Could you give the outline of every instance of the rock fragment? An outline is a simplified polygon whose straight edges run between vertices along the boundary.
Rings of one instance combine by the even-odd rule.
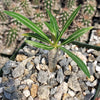
[[[35,98],[37,96],[38,86],[39,85],[33,84],[32,85],[31,90],[30,88],[32,98]]]
[[[47,72],[43,71],[40,70],[38,74],[38,78],[37,76],[39,82],[43,84],[47,84],[48,76],[48,72],[46,71]]]
[[[55,94],[54,93],[54,97],[58,100],[61,100],[62,95],[68,91],[68,84],[64,82],[60,84],[57,88],[57,90]]]
[[[78,92],[76,91],[81,91],[80,85],[77,79],[77,78],[76,74],[73,74],[69,79],[68,83],[68,87],[72,89],[73,91]]]
[[[23,93],[25,96],[25,97],[29,97],[30,95],[30,91],[28,90],[24,90]]]
[[[47,100],[51,100],[49,98],[50,90],[48,86],[40,86],[38,89],[38,96],[40,100],[42,99]]]

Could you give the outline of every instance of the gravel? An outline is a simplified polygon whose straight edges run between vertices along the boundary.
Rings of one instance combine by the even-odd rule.
[[[57,64],[57,70],[54,72],[50,72],[48,68],[48,60],[47,58],[48,50],[38,49],[34,48],[34,49],[27,46],[27,47],[24,48],[24,50],[22,49],[23,52],[26,52],[31,55],[27,55],[26,59],[20,59],[23,60],[19,62],[10,60],[6,62],[3,68],[3,77],[0,77],[0,92],[1,96],[0,99],[17,100],[62,100],[91,100],[95,94],[97,90],[97,88],[96,88],[99,81],[100,75],[100,56],[94,56],[96,52],[93,50],[89,50],[87,52],[85,48],[83,51],[80,49],[77,49],[74,45],[72,49],[71,49],[78,57],[78,55],[82,55],[83,56],[82,58],[83,60],[86,64],[88,68],[91,75],[90,79],[89,77],[88,79],[85,74],[80,69],[77,65],[69,56],[65,54],[61,51],[61,57]],[[33,50],[33,52],[35,52],[35,53],[34,57],[33,54],[29,53]],[[71,44],[69,47],[70,50],[71,46]],[[39,51],[37,52],[34,51]],[[78,50],[78,54],[77,52]]]

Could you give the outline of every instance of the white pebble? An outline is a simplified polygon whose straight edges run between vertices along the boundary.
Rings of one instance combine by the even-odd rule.
[[[91,49],[87,50],[87,53],[90,53],[94,51],[94,49]]]
[[[41,62],[42,64],[46,64],[46,62],[45,58],[42,58]]]
[[[27,79],[23,81],[22,80],[21,84],[25,84],[30,85],[34,82],[30,79]]]
[[[96,66],[96,71],[100,72],[100,66]]]
[[[86,81],[86,85],[90,87],[92,87],[96,86],[98,81],[97,80],[97,79],[92,82],[92,83],[88,81],[87,83]]]
[[[94,94],[96,93],[96,89],[94,88],[93,87],[91,93]]]
[[[38,63],[36,67],[38,71],[39,69],[40,71],[40,65]]]
[[[26,97],[30,96],[30,91],[28,90],[24,90],[23,93],[25,96]]]
[[[69,89],[68,94],[72,97],[76,96],[75,95],[75,93]]]
[[[0,93],[3,93],[3,87],[0,87]]]

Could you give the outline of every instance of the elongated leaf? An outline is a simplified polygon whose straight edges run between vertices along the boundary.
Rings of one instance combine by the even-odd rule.
[[[50,43],[43,38],[37,34],[35,33],[25,33],[21,35],[25,36],[35,38],[43,42],[48,43]]]
[[[64,45],[73,41],[78,38],[85,33],[92,29],[94,27],[87,27],[89,28],[84,28],[76,31],[65,40],[62,44],[63,45]]]
[[[79,48],[83,47],[81,48],[93,49],[99,51],[100,51],[100,46],[92,45],[85,43],[77,41],[72,41],[71,43],[78,46]],[[65,39],[61,39],[63,38],[60,39],[61,43],[65,41]]]
[[[77,45],[80,49],[80,47],[84,48],[84,47],[88,49],[93,49],[99,51],[100,51],[100,46],[92,45],[85,43],[77,41],[74,41],[70,43]]]
[[[58,42],[61,38],[63,34],[70,25],[74,19],[76,15],[80,9],[81,5],[74,11],[73,12],[69,18],[68,19],[63,28],[64,29],[62,29],[57,41]]]
[[[52,25],[55,36],[57,39],[58,33],[58,26],[57,22],[55,18],[48,9],[47,12],[50,18],[50,24]]]
[[[25,42],[29,44],[38,48],[47,49],[45,50],[50,50],[54,48],[55,47],[50,46],[40,43],[33,41],[29,40],[25,40]]]
[[[30,29],[35,32],[39,35],[44,38],[49,42],[51,42],[49,39],[42,30],[38,27],[31,21],[25,17],[17,13],[9,11],[4,11],[4,13],[8,14],[8,15],[13,17],[14,18],[15,18],[26,26]]]
[[[67,53],[77,64],[84,73],[90,78],[90,74],[87,68],[87,67],[82,60],[75,55],[73,53],[66,49],[62,47],[60,47],[60,49]]]
[[[55,33],[53,27],[51,26],[52,25],[46,22],[45,23],[45,24],[49,29],[52,35],[53,34],[55,37]]]

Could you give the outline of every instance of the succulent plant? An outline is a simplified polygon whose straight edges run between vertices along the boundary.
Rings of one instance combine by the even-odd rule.
[[[27,26],[30,29],[36,33],[24,33],[23,35],[28,37],[32,37],[37,39],[44,43],[42,43],[34,41],[28,40],[24,41],[27,43],[38,48],[47,49],[45,50],[50,50],[48,57],[49,63],[49,70],[52,72],[56,70],[57,58],[58,50],[60,49],[69,55],[77,64],[80,68],[87,76],[88,77],[90,77],[89,71],[88,71],[87,67],[82,60],[75,55],[70,51],[65,48],[64,49],[64,45],[71,43],[73,41],[85,33],[92,29],[92,27],[84,28],[76,31],[66,39],[62,42],[61,43],[61,38],[63,34],[72,22],[75,17],[80,9],[81,6],[80,6],[76,9],[75,9],[65,24],[61,31],[59,31],[59,26],[58,28],[57,22],[55,18],[48,9],[47,12],[50,18],[50,23],[45,22],[45,24],[49,29],[51,33],[51,34],[52,35],[48,36],[38,27],[32,22],[30,20],[23,16],[17,13],[8,11],[3,11],[7,14],[13,17],[14,18],[15,18],[23,24]]]
[[[23,9],[23,10],[27,16],[31,16],[31,12],[32,13],[30,8],[29,5],[29,1],[25,0],[19,0],[21,1],[20,5]]]
[[[9,47],[12,43],[13,42],[15,41],[18,35],[18,31],[17,28],[10,28],[10,29],[7,35],[6,43],[5,44]]]

